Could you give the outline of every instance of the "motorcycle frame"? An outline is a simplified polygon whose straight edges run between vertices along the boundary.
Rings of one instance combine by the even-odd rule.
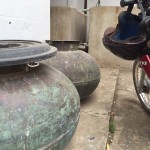
[[[143,69],[145,73],[146,73],[150,80],[150,59],[149,55],[146,55],[139,58],[140,65]]]

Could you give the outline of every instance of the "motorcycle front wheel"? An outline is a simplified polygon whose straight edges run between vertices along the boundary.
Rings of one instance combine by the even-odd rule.
[[[137,61],[136,59],[133,65],[133,79],[135,90],[140,101],[144,109],[150,113],[150,80],[143,69],[140,64],[140,62],[137,58]]]

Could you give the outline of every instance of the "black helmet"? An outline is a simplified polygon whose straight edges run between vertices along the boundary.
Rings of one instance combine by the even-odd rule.
[[[147,44],[146,45],[147,41],[145,37],[146,36],[141,35],[140,32],[140,26],[141,18],[136,15],[134,15],[126,11],[122,12],[121,12],[118,18],[118,24],[116,28],[107,28],[104,34],[103,40],[102,40],[105,47],[111,51],[111,52],[120,57],[127,60],[133,60],[141,56],[143,48],[145,48]]]

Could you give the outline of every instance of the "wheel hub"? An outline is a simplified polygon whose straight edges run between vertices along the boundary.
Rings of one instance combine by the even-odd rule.
[[[149,94],[150,92],[150,80],[146,79],[144,81],[142,93],[143,92],[147,94]]]

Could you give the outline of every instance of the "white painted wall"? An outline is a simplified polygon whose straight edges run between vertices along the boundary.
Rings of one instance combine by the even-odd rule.
[[[84,0],[70,0],[70,5],[76,7],[74,8],[80,9],[78,10],[84,9]]]
[[[51,0],[51,6],[68,6],[73,7],[79,9],[79,10],[84,9],[84,0]]]
[[[50,40],[50,0],[0,0],[0,39],[15,39],[34,40]]]

